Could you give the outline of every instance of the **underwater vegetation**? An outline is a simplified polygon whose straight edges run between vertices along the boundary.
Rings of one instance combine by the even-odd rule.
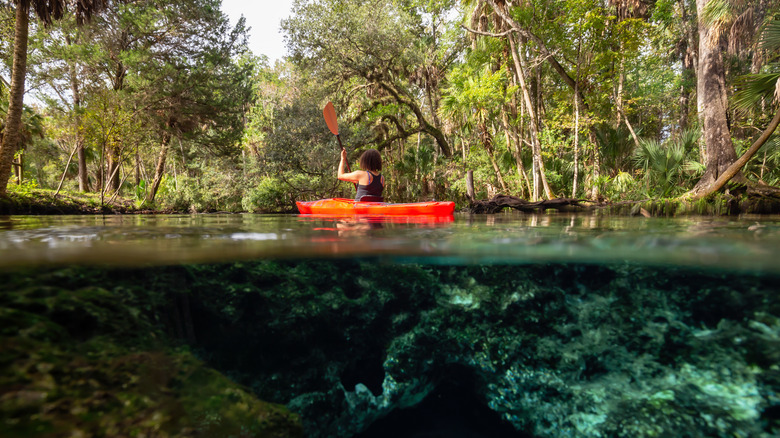
[[[139,268],[60,268],[0,274],[2,331],[2,436],[53,436],[40,431],[82,430],[94,434],[115,430],[160,431],[158,436],[187,436],[224,427],[219,436],[301,436],[298,415],[306,437],[372,437],[371,426],[394,414],[425,405],[463,400],[495,413],[495,420],[527,437],[650,437],[663,436],[768,437],[780,435],[780,306],[776,277],[747,273],[630,265],[545,264],[541,265],[450,266],[388,263],[381,260],[269,260],[237,263]]]
[[[4,278],[0,284],[14,287],[0,292],[0,389],[0,437],[59,437],[120,436],[187,437],[203,436],[238,437],[302,437],[302,429],[298,418],[284,407],[258,400],[253,394],[206,365],[187,350],[165,341],[158,325],[153,322],[155,315],[136,306],[132,296],[119,288],[110,290],[83,283],[83,287],[72,287],[85,279],[69,270],[61,270],[30,278]],[[47,284],[65,283],[65,288]]]

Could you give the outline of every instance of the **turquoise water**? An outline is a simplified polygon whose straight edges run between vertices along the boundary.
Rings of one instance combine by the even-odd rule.
[[[279,403],[300,415],[306,437],[672,437],[780,437],[780,217],[674,218],[615,217],[592,215],[507,215],[464,215],[437,220],[264,215],[14,216],[0,219],[0,285],[10,285],[0,297],[0,319],[19,309],[48,317],[82,343],[88,336],[118,336],[102,328],[96,303],[86,302],[82,313],[68,300],[61,310],[51,296],[74,296],[99,289],[170,339],[261,399]],[[15,412],[0,402],[7,428],[53,415],[60,392],[50,389],[72,380],[69,366],[46,372],[45,388],[29,389],[31,383],[10,378],[21,369],[4,359],[3,386],[23,395],[44,394],[38,406],[32,400]],[[57,422],[83,427],[84,412],[60,412]],[[17,333],[2,332],[6,345],[15,345],[35,330],[28,326]]]

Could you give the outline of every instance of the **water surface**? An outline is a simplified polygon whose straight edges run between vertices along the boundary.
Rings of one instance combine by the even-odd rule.
[[[125,265],[231,261],[261,258],[306,258],[385,257],[397,261],[423,261],[427,263],[470,264],[565,262],[603,263],[610,262],[692,266],[774,272],[780,271],[780,217],[714,217],[657,218],[554,214],[532,215],[506,213],[494,215],[472,215],[460,214],[447,218],[391,217],[364,218],[323,216],[231,214],[92,216],[13,216],[0,218],[0,266],[15,266],[75,263]]]

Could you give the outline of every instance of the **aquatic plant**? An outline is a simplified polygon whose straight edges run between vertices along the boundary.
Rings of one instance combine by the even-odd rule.
[[[0,436],[69,436],[78,435],[117,436],[135,433],[162,436],[214,436],[301,437],[301,430],[297,417],[281,406],[260,401],[244,388],[204,364],[185,348],[177,347],[163,340],[162,333],[144,309],[135,306],[137,297],[128,296],[126,289],[110,290],[92,286],[70,288],[44,285],[60,281],[78,283],[91,278],[90,271],[62,270],[36,278],[43,286],[19,273],[14,280],[4,279],[4,285],[12,290],[0,293],[0,318],[3,322],[0,337],[2,345],[0,384],[5,389],[0,401]]]

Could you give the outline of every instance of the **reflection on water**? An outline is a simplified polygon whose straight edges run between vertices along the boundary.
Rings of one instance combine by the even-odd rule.
[[[551,214],[533,215],[507,213],[494,215],[459,215],[444,217],[373,217],[235,214],[92,216],[13,216],[0,218],[0,266],[13,266],[68,263],[103,264],[159,264],[224,261],[254,258],[335,257],[383,257],[431,263],[464,263],[603,262],[624,261],[655,264],[669,264],[780,271],[780,217],[710,218],[657,218]]]

